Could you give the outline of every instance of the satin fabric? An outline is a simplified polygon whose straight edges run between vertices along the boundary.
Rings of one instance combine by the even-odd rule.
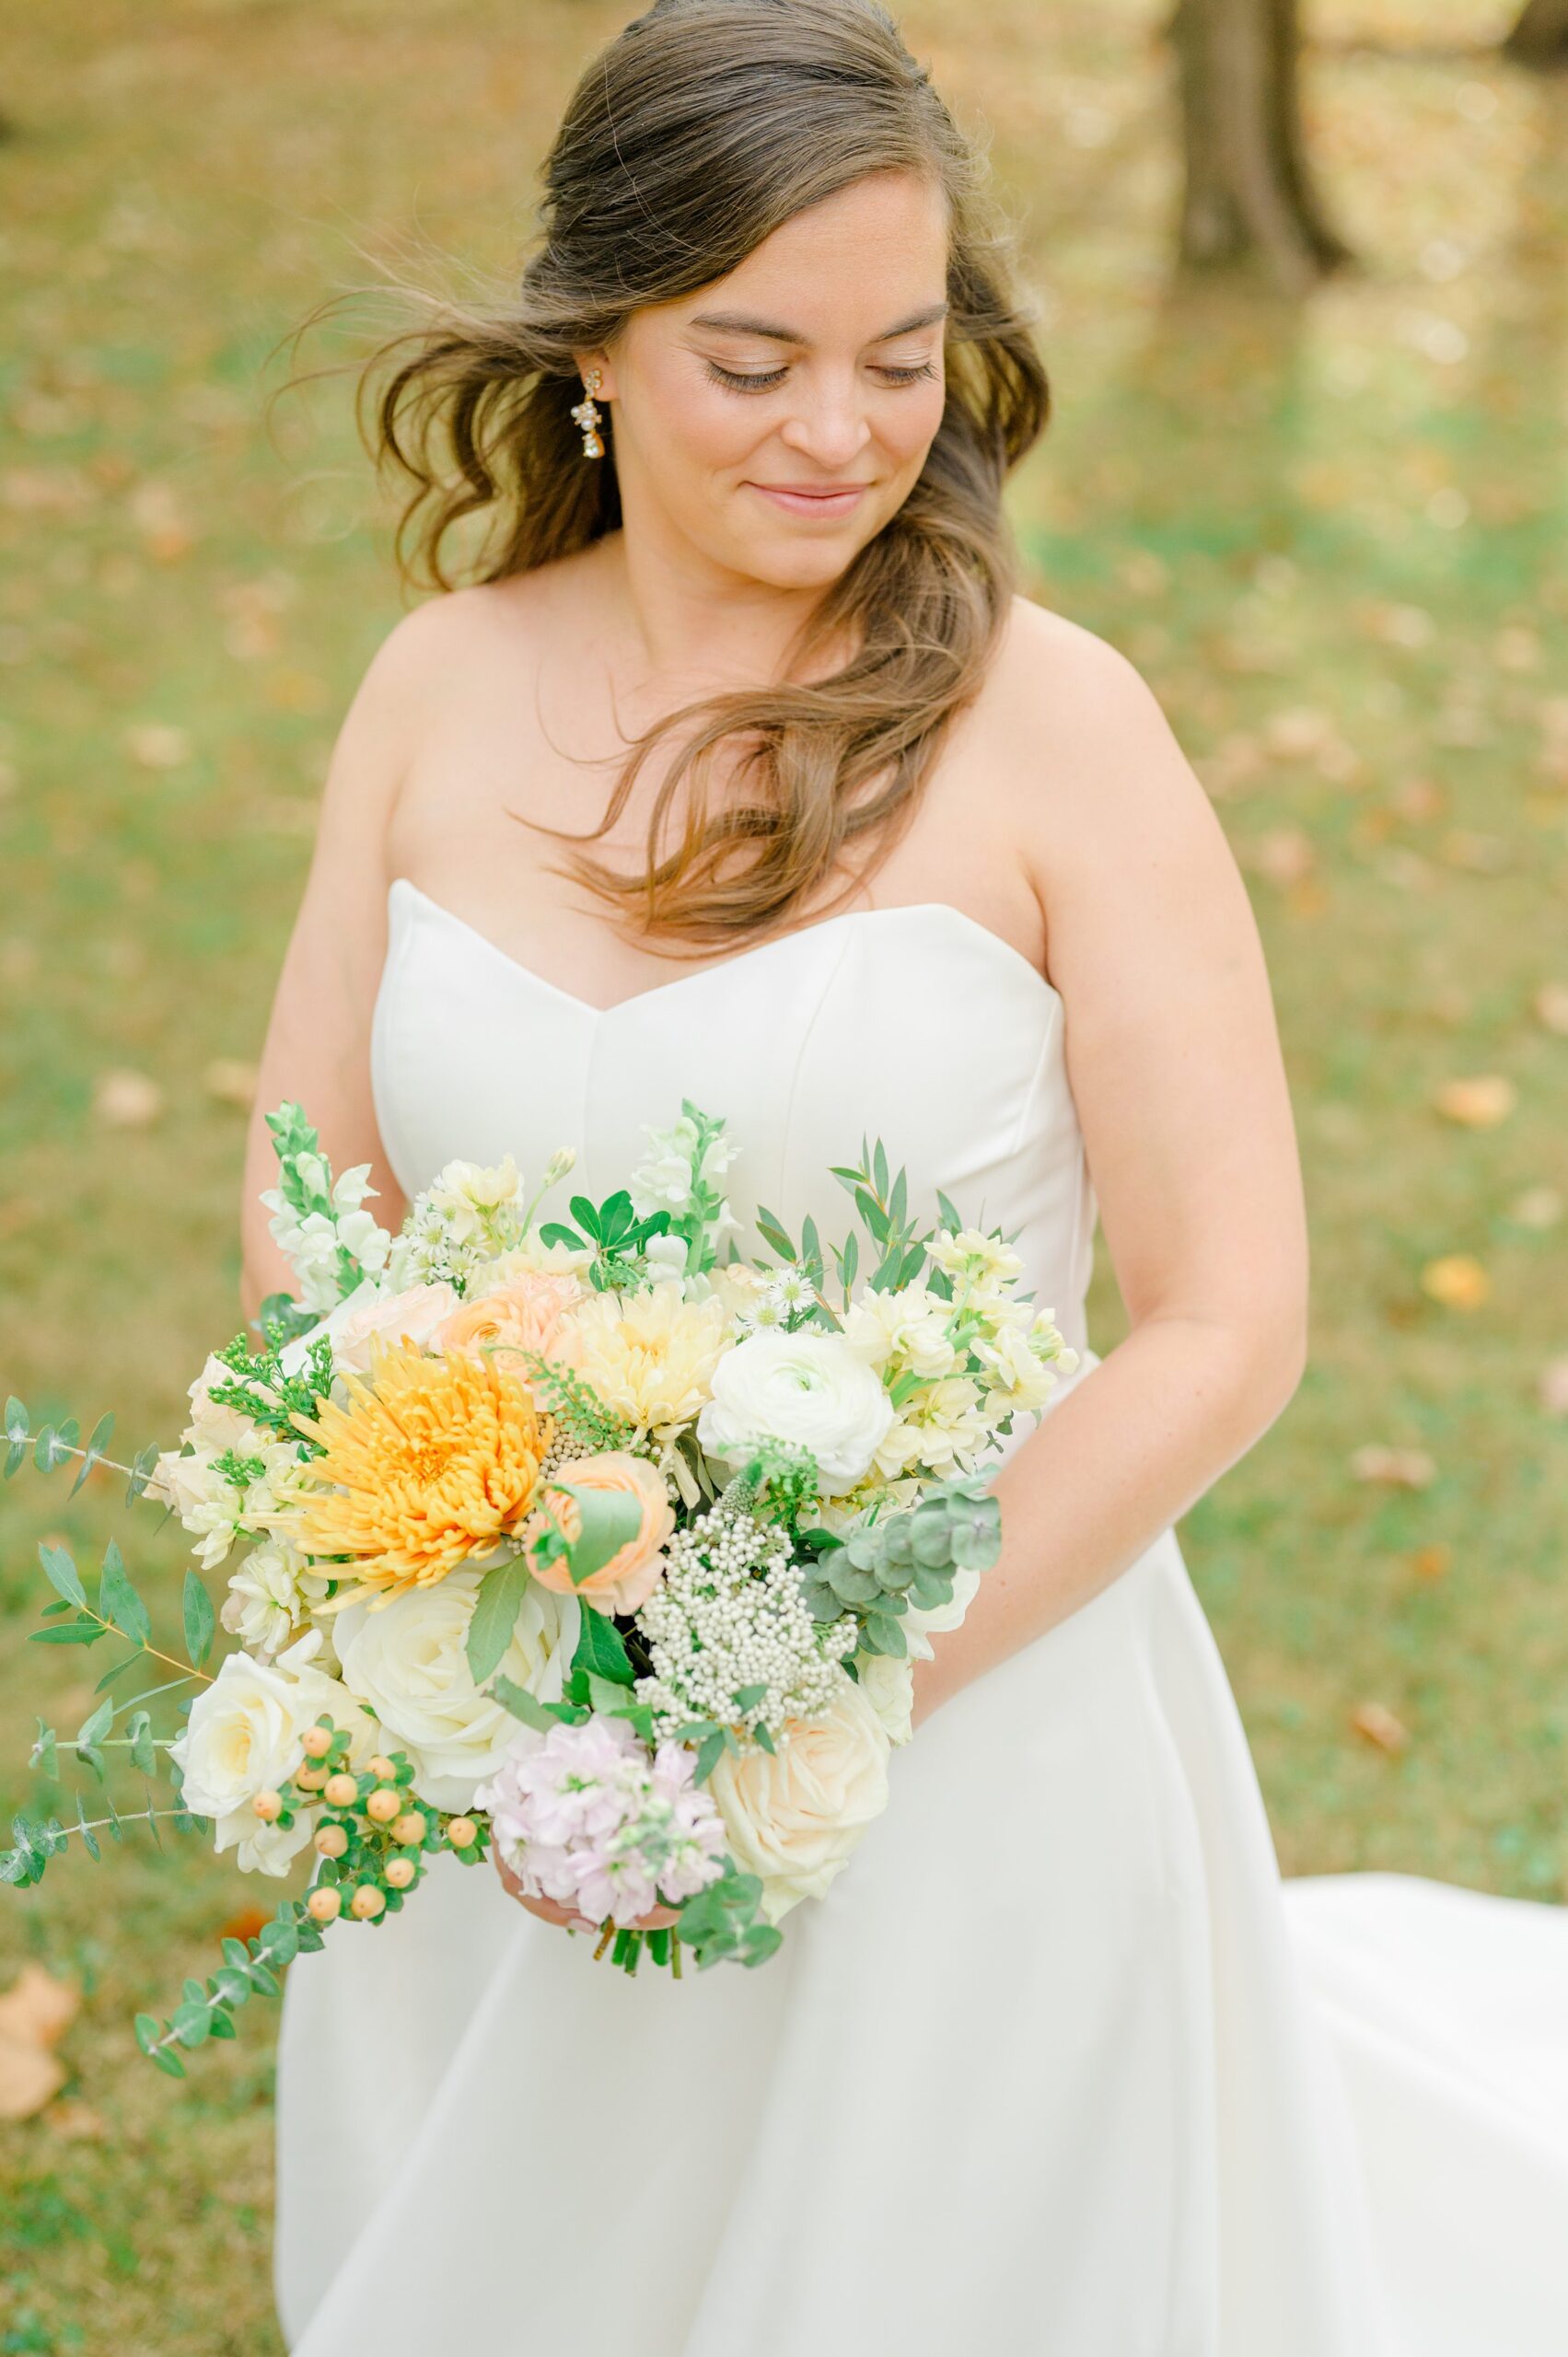
[[[1562,2357],[1568,2349],[1568,1911],[1387,1874],[1282,1880],[1233,1695],[1171,1530],[1091,1604],[954,1699],[892,1760],[892,1802],[826,1900],[791,1914],[783,1953],[761,1971],[626,1980],[451,1861],[394,1925],[340,1933],[288,1978],[279,2064],[277,2297],[296,2357],[489,2357],[566,2346],[610,2357]],[[564,1142],[581,1149],[573,1186],[609,1190],[686,1097],[727,1118],[744,1150],[729,1178],[734,1206],[842,1232],[848,1203],[826,1169],[880,1134],[923,1202],[939,1187],[969,1214],[1016,1233],[1033,1289],[1093,1369],[1083,1317],[1097,1211],[1063,1060],[1063,1001],[1010,946],[944,903],[851,912],[598,1011],[545,981],[401,879],[372,1038],[381,1139],[410,1196],[452,1156],[539,1167]]]

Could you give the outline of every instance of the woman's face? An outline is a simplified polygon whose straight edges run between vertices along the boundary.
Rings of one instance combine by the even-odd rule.
[[[613,402],[613,446],[628,529],[745,578],[787,590],[828,586],[898,511],[917,480],[943,414],[947,222],[946,199],[936,184],[911,173],[877,173],[789,219],[732,272],[690,297],[636,311],[603,359],[602,398]]]

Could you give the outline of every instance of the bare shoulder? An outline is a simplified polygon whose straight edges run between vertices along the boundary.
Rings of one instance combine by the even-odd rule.
[[[1089,789],[1103,808],[1107,800],[1169,790],[1173,772],[1195,781],[1156,697],[1135,666],[1109,643],[1084,627],[1028,599],[1016,598],[998,654],[993,681],[995,725],[1008,733],[1021,753],[1020,772],[1061,799]]]

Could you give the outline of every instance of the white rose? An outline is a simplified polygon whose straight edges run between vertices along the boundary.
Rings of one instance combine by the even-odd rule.
[[[371,1366],[373,1340],[377,1338],[389,1344],[407,1340],[421,1349],[428,1348],[439,1326],[462,1305],[455,1289],[447,1283],[429,1283],[412,1286],[384,1298],[373,1296],[358,1301],[332,1332],[334,1367],[366,1374]]]
[[[336,1615],[334,1631],[345,1686],[372,1708],[390,1745],[405,1750],[414,1769],[414,1793],[434,1806],[458,1811],[470,1806],[477,1785],[496,1772],[517,1727],[505,1707],[475,1686],[468,1666],[465,1641],[482,1574],[477,1570],[459,1570],[429,1587],[411,1589],[381,1608],[354,1605]],[[500,1672],[543,1701],[558,1700],[580,1630],[578,1598],[558,1596],[529,1581]]]
[[[747,1337],[721,1358],[711,1379],[712,1398],[698,1419],[698,1440],[709,1454],[726,1461],[742,1460],[758,1441],[771,1439],[808,1449],[818,1464],[823,1489],[829,1495],[853,1488],[867,1472],[894,1419],[894,1410],[878,1377],[839,1334],[807,1330],[792,1333],[763,1331]]]
[[[912,1734],[913,1660],[881,1655],[860,1655],[856,1661],[860,1689],[875,1712],[891,1743],[896,1746],[909,1741]]]
[[[239,1868],[280,1876],[312,1834],[314,1813],[299,1810],[291,1828],[263,1825],[250,1805],[258,1793],[279,1790],[304,1760],[303,1735],[324,1713],[351,1734],[354,1760],[371,1756],[376,1729],[338,1682],[314,1669],[261,1664],[238,1652],[226,1658],[215,1678],[195,1698],[185,1730],[170,1747],[169,1757],[182,1770],[184,1804],[192,1814],[214,1819],[217,1852],[236,1846]]]
[[[738,1867],[763,1878],[762,1910],[775,1923],[803,1898],[820,1898],[845,1865],[866,1830],[888,1805],[889,1738],[872,1703],[848,1678],[831,1711],[819,1719],[793,1722],[775,1757],[758,1747],[723,1757],[710,1776],[708,1789],[724,1819],[730,1851]]]

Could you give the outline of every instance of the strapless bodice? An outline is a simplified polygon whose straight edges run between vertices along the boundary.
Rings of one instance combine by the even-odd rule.
[[[1052,1308],[1067,1341],[1082,1348],[1096,1208],[1065,1066],[1062,997],[1008,943],[946,902],[853,911],[772,939],[599,1010],[542,979],[402,877],[389,887],[389,944],[374,1016],[371,1072],[380,1135],[394,1176],[411,1198],[453,1156],[493,1163],[510,1152],[529,1178],[563,1144],[577,1147],[579,1164],[556,1202],[579,1188],[596,1198],[621,1182],[644,1151],[644,1125],[668,1126],[685,1097],[726,1119],[741,1151],[727,1178],[733,1209],[748,1229],[761,1203],[796,1230],[809,1213],[826,1239],[840,1240],[854,1219],[850,1201],[828,1167],[857,1159],[863,1132],[908,1170],[912,1204],[933,1218],[940,1189],[968,1219],[1015,1236],[1037,1301]]]

